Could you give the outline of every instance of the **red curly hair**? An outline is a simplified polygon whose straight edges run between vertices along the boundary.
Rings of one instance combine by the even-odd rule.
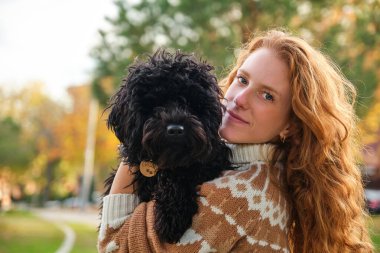
[[[278,144],[275,156],[282,154],[285,166],[284,177],[284,193],[288,197],[290,205],[289,242],[293,252],[315,253],[348,252],[373,252],[373,247],[367,231],[365,206],[363,185],[360,171],[357,165],[359,146],[357,141],[356,118],[354,107],[356,92],[355,88],[342,74],[337,66],[320,52],[301,39],[278,30],[271,30],[259,36],[256,36],[242,47],[234,67],[229,74],[220,84],[226,88],[232,83],[240,66],[253,51],[263,47],[274,50],[277,54],[288,66],[292,98],[291,102],[292,108],[290,118],[290,130],[285,143]]]

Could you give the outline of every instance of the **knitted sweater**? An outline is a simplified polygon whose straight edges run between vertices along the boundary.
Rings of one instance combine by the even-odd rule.
[[[285,197],[280,193],[278,186],[270,179],[269,169],[265,162],[266,158],[273,146],[267,145],[231,145],[233,152],[233,162],[239,165],[238,169],[231,171],[226,171],[218,178],[202,184],[199,191],[198,212],[193,218],[192,226],[184,234],[177,244],[160,243],[154,229],[154,201],[138,203],[138,198],[132,194],[115,194],[104,197],[103,202],[102,219],[99,232],[98,245],[99,252],[132,252],[197,252],[201,253],[210,252],[256,252],[265,253],[273,252],[284,253],[289,252],[287,237],[287,226],[288,216]],[[276,169],[281,170],[280,164]]]

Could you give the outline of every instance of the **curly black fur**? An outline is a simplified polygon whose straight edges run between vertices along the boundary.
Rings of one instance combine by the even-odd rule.
[[[111,109],[108,120],[108,127],[113,130],[121,143],[120,154],[124,162],[130,166],[138,166],[141,161],[153,161],[158,167],[158,173],[153,177],[144,177],[138,170],[134,175],[135,192],[143,202],[155,200],[155,228],[161,241],[171,243],[178,242],[182,235],[191,225],[193,215],[198,211],[196,186],[204,182],[218,177],[222,170],[231,169],[230,156],[230,150],[218,135],[218,129],[221,123],[224,108],[220,102],[223,94],[217,84],[215,76],[210,72],[213,68],[204,62],[198,61],[192,56],[177,52],[172,54],[164,50],[159,50],[145,61],[140,61],[129,67],[129,72],[118,91],[111,99],[109,107]],[[168,126],[182,126],[183,133],[175,134],[169,134]],[[106,182],[109,190],[114,177],[114,172]]]

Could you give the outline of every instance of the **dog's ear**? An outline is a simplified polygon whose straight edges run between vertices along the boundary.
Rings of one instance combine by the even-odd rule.
[[[108,128],[112,130],[123,145],[124,149],[120,154],[121,157],[128,157],[128,162],[133,164],[139,162],[141,158],[141,147],[142,131],[145,120],[140,110],[137,109],[136,98],[131,90],[133,85],[127,86],[128,82],[125,80],[123,84],[111,99],[109,105],[110,112],[108,117],[107,124]]]
[[[113,131],[120,142],[124,142],[126,138],[126,124],[129,117],[129,110],[128,106],[129,102],[129,97],[126,86],[126,83],[124,83],[115,94],[111,97],[110,102],[108,108],[110,111],[107,122],[107,127]]]

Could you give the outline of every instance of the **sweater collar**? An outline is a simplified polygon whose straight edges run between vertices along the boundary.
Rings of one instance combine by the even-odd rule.
[[[268,162],[275,148],[275,145],[271,144],[228,144],[232,152],[232,162],[236,164],[241,163],[264,162]]]

